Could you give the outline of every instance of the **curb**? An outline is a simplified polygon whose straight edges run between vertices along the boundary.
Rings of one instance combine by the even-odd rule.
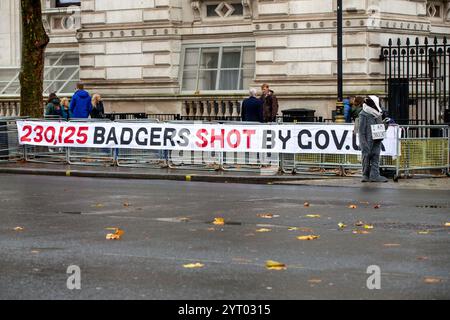
[[[310,180],[317,179],[317,177],[282,176],[224,176],[193,173],[180,174],[172,173],[138,173],[116,172],[104,172],[84,170],[76,170],[40,169],[34,168],[30,169],[26,168],[0,168],[0,174],[14,174],[33,175],[56,176],[79,177],[104,178],[119,179],[161,180],[197,182],[229,183],[252,184],[274,184],[278,182],[284,182],[296,180]]]

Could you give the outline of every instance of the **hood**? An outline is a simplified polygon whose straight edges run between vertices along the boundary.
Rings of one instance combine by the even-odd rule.
[[[55,98],[51,100],[51,104],[52,103],[55,105],[59,105],[60,103],[60,99],[59,98]]]
[[[75,95],[83,99],[87,98],[89,97],[89,93],[87,91],[83,90],[79,90],[77,91],[76,91]]]
[[[381,114],[382,110],[380,106],[380,102],[379,97],[378,97],[374,95],[370,95],[369,98],[374,102],[376,107]]]

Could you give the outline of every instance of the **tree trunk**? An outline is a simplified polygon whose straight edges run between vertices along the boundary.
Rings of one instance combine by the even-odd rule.
[[[40,119],[43,115],[43,89],[44,59],[45,49],[49,41],[49,38],[44,29],[42,19],[41,0],[21,0],[22,32],[22,47],[20,81],[21,89],[21,116],[28,116]]]

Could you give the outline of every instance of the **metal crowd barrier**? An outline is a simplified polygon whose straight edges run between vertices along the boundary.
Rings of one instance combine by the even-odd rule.
[[[100,166],[110,166],[115,164],[115,149],[109,148],[72,147],[73,148],[67,148],[67,164],[79,165]],[[99,123],[112,122],[108,119],[73,119],[68,122],[77,122],[90,123],[95,122]]]
[[[0,162],[6,162],[19,161],[24,159],[24,151],[23,147],[19,144],[18,139],[18,135],[16,123],[17,117],[8,117],[6,118],[0,118]]]
[[[167,166],[167,160],[165,156],[168,152],[160,150],[134,149],[123,148],[115,150],[115,158],[117,166],[122,167],[146,167],[159,168]],[[114,122],[131,123],[157,123],[160,121],[156,119],[138,119],[136,120],[117,120]]]
[[[63,148],[59,147],[55,148],[43,146],[25,145],[24,148],[24,157],[27,162],[43,163],[50,164],[59,163],[63,164],[67,163],[67,148]],[[61,121],[65,122],[65,120],[54,118],[46,118],[45,121],[59,122]],[[41,121],[44,119],[27,119],[27,121]]]
[[[361,174],[361,155],[315,154],[292,154],[237,152],[172,151],[164,150],[128,149],[102,148],[66,148],[42,147],[27,145],[24,149],[18,142],[16,123],[17,118],[0,118],[0,162],[23,160],[31,162],[65,164],[114,166],[159,168],[164,167],[175,169],[200,170],[218,170],[240,172],[257,172],[262,174],[293,173],[348,176]],[[449,153],[450,135],[448,126],[405,125],[398,128],[400,133],[397,145],[401,153],[399,157],[382,156],[380,167],[395,173],[394,180],[403,177],[408,177],[426,170],[439,170],[443,173],[449,175],[450,169]],[[117,122],[134,123],[154,123],[158,120],[143,119],[143,120],[120,120]],[[76,122],[111,122],[104,119],[84,119],[82,120],[70,120]],[[169,123],[178,123],[193,124],[193,121],[173,121]],[[26,119],[33,121],[42,121],[39,119]],[[233,124],[246,125],[241,122]],[[45,120],[49,121],[64,121],[62,120]]]
[[[416,173],[426,170],[440,170],[449,177],[450,169],[449,153],[450,143],[450,127],[446,125],[406,125],[400,127],[401,133],[398,144],[401,149],[401,156],[396,159],[395,167],[396,169],[396,178],[404,177],[409,177]]]

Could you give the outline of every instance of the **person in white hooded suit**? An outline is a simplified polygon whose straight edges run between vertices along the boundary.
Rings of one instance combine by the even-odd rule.
[[[360,147],[362,154],[363,175],[362,182],[387,182],[388,179],[380,175],[379,166],[382,140],[383,139],[373,138],[372,127],[374,125],[384,124],[386,130],[388,125],[387,121],[383,121],[383,112],[380,106],[379,98],[375,96],[370,96],[365,99],[363,106],[363,109],[359,115],[359,126],[358,130]]]

